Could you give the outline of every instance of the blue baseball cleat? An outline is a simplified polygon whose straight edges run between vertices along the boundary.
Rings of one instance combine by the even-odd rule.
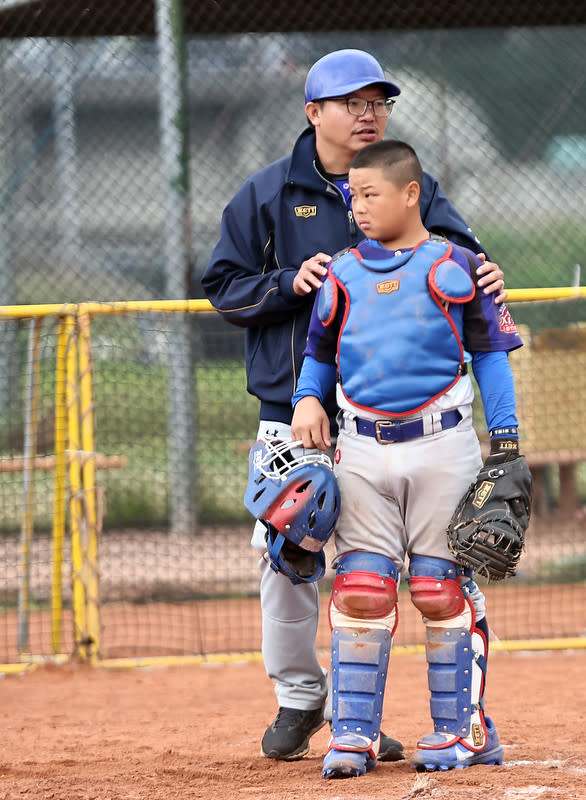
[[[330,749],[326,755],[323,762],[322,777],[329,779],[357,777],[363,775],[375,766],[377,759],[373,759],[368,751],[349,751]]]
[[[490,718],[485,717],[486,733],[485,746],[480,750],[472,750],[465,744],[466,740],[439,733],[431,734],[423,737],[418,744],[420,748],[415,753],[411,761],[417,771],[446,771],[452,769],[460,769],[479,764],[490,765],[500,765],[503,761],[503,749],[500,743],[496,729]]]

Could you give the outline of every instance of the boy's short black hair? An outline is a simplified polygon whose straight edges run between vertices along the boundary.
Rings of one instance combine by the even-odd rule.
[[[383,170],[387,179],[398,185],[403,186],[412,181],[416,181],[421,188],[423,177],[423,171],[418,157],[413,147],[405,142],[398,140],[384,140],[366,146],[354,156],[350,165],[350,169],[370,168],[379,168]]]

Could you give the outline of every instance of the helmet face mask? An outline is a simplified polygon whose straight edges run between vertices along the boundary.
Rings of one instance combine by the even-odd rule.
[[[305,464],[322,464],[331,469],[331,461],[326,454],[317,452],[307,454],[302,450],[302,441],[286,441],[266,438],[258,440],[251,452],[251,466],[261,475],[271,480],[286,480],[289,473],[294,469]],[[297,455],[292,451],[298,450]]]
[[[326,454],[314,451],[304,452],[301,442],[275,440],[267,437],[257,441],[251,450],[249,460],[249,479],[244,501],[247,508],[257,518],[264,522],[268,530],[267,540],[269,557],[273,568],[283,572],[291,579],[291,572],[295,573],[296,581],[317,581],[325,569],[323,548],[334,531],[340,507],[339,491],[330,460]],[[283,568],[283,560],[288,553],[287,569]],[[315,570],[310,568],[313,560]]]

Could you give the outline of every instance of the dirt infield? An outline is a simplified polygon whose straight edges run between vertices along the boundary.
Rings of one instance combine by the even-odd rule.
[[[430,798],[437,800],[570,800],[586,798],[586,651],[519,653],[495,652],[490,656],[487,710],[496,721],[507,760],[502,767],[480,767],[440,774],[416,774],[407,763],[381,764],[363,778],[326,782],[319,773],[329,734],[325,728],[313,737],[309,756],[293,764],[259,758],[259,738],[275,712],[273,691],[261,663],[214,665],[179,668],[116,670],[76,666],[45,667],[0,681],[1,744],[0,749],[0,800],[183,800],[194,798],[225,800],[411,800]],[[430,731],[424,655],[392,655],[386,699],[384,730],[402,740],[409,756],[419,736]]]

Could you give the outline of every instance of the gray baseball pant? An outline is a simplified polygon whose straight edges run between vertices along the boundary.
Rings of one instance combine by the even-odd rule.
[[[302,583],[294,586],[287,577],[273,570],[265,557],[261,556],[259,562],[260,578],[260,596],[262,619],[262,655],[267,674],[274,684],[278,705],[303,710],[319,709],[327,697],[327,670],[320,665],[316,651],[316,638],[319,615],[319,593],[317,583]],[[291,439],[291,426],[279,422],[261,421],[258,430],[258,437],[269,433],[279,439]],[[262,554],[266,547],[264,524],[256,522],[251,543],[256,550]]]

